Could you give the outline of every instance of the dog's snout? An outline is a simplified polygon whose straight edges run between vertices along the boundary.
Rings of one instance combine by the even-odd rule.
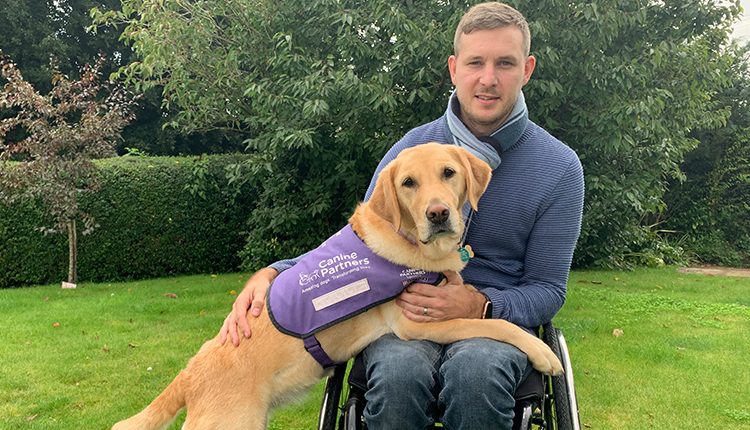
[[[428,207],[426,212],[426,216],[429,221],[434,224],[441,224],[447,221],[450,215],[450,211],[448,207],[442,204],[433,204]]]

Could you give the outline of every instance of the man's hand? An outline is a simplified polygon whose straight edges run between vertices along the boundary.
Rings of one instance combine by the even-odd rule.
[[[403,309],[404,315],[409,319],[420,322],[448,320],[458,318],[481,318],[486,299],[484,295],[475,290],[464,285],[463,281],[459,274],[452,271],[444,272],[447,279],[447,284],[440,286],[416,283],[408,286],[395,302]]]
[[[242,291],[237,297],[233,305],[231,313],[227,316],[219,333],[219,339],[222,345],[226,342],[227,338],[230,337],[234,345],[238,346],[240,342],[240,331],[246,339],[251,337],[251,331],[247,319],[248,309],[253,317],[259,316],[264,306],[266,293],[271,283],[279,273],[273,268],[265,268],[256,272],[246,283]]]

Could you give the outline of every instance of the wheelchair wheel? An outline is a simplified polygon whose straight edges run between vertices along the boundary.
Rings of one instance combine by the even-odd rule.
[[[363,400],[364,393],[360,393],[356,388],[352,388],[348,399],[343,408],[339,429],[342,430],[366,430],[362,417],[364,401]]]
[[[318,424],[318,430],[336,430],[336,426],[339,414],[339,404],[344,383],[344,378],[347,368],[346,363],[335,367],[332,375],[327,379],[320,412]]]
[[[569,354],[563,334],[560,330],[549,324],[544,326],[542,336],[544,342],[548,344],[561,361],[565,372],[563,375],[547,377],[549,382],[547,389],[548,398],[545,404],[545,412],[552,429],[563,430],[580,430],[580,423],[574,385],[572,366],[570,365]]]

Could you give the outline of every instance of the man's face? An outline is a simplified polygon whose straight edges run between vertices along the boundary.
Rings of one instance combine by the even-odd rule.
[[[513,108],[520,90],[528,81],[535,67],[535,58],[525,53],[521,29],[511,26],[490,30],[480,30],[460,36],[458,44],[458,54],[449,57],[448,66],[461,108],[461,119],[474,134],[479,136],[488,135],[498,129],[507,118]]]

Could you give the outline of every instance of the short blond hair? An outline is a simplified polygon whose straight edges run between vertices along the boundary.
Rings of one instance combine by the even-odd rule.
[[[454,55],[458,55],[458,45],[459,39],[462,34],[469,34],[475,31],[482,30],[492,30],[512,26],[518,28],[522,33],[525,52],[528,57],[530,51],[531,37],[528,23],[523,15],[518,11],[512,7],[506,4],[498,2],[488,2],[475,5],[464,14],[457,27],[454,38]]]

